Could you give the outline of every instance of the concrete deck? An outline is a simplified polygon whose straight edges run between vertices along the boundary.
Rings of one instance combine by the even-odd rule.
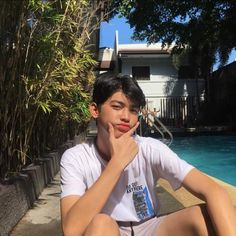
[[[52,182],[48,185],[48,187],[44,189],[39,198],[35,203],[33,208],[29,210],[13,230],[10,236],[62,236],[61,224],[60,219],[60,209],[59,205],[60,197],[60,177],[58,173]]]
[[[182,208],[187,207],[201,203],[202,203],[202,201],[194,196],[190,193],[184,188],[183,187],[177,190],[178,191],[173,191],[170,185],[166,180],[161,179],[158,181],[159,187],[160,188],[162,188],[165,195],[170,195],[171,197],[170,201],[168,200],[166,201],[165,197],[161,199],[164,203],[167,208],[168,209],[160,209],[165,213],[167,213],[172,211],[173,205],[175,206],[179,205],[178,206],[177,210]],[[234,206],[236,206],[236,187],[217,179],[210,176],[213,179],[222,186],[226,189],[229,194],[231,199]],[[172,203],[171,204],[171,205],[168,204]]]

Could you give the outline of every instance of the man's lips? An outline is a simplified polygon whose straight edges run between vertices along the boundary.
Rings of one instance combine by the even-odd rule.
[[[126,132],[130,130],[130,126],[127,124],[120,124],[116,125],[118,130],[122,132]]]

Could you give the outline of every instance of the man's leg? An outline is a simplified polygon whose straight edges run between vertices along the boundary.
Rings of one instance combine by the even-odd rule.
[[[114,220],[109,216],[105,214],[99,214],[95,216],[88,226],[84,235],[85,236],[119,236],[120,234],[118,225],[115,220]]]
[[[203,203],[202,205],[199,205],[191,207],[172,213],[166,217],[160,225],[158,230],[157,232],[157,236],[174,236],[172,235],[179,236],[213,236],[216,234],[215,233],[212,226],[211,221],[207,212],[206,207]]]

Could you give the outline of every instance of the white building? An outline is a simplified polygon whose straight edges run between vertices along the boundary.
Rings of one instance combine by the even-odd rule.
[[[204,80],[200,79],[196,80],[192,78],[181,78],[179,75],[179,70],[175,68],[172,55],[171,54],[171,47],[163,49],[161,44],[119,44],[118,37],[118,32],[116,36],[114,49],[106,48],[101,49],[100,54],[100,67],[102,71],[113,70],[119,73],[129,75],[135,78],[144,92],[150,110],[155,110],[159,111],[158,116],[168,123],[172,123],[175,126],[185,126],[188,118],[194,119],[193,115],[196,113],[197,105],[197,97],[203,95],[204,91]]]

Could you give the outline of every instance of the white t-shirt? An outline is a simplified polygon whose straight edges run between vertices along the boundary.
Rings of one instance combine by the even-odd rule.
[[[139,152],[131,163],[126,167],[102,211],[118,221],[140,221],[158,214],[160,206],[156,192],[156,182],[160,177],[169,181],[173,189],[179,188],[184,178],[193,167],[183,160],[182,160],[170,149],[164,144],[156,139],[137,136],[136,134],[135,139],[139,146]],[[61,160],[61,198],[70,195],[83,195],[87,189],[91,187],[101,174],[107,163],[101,157],[98,153],[93,140],[89,142],[77,145],[65,151]]]

